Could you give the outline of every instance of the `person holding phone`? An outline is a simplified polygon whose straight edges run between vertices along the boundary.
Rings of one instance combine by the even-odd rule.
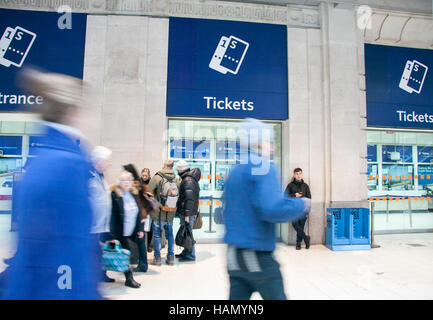
[[[285,192],[289,197],[303,198],[303,197],[311,199],[311,194],[309,186],[304,182],[303,177],[303,173],[301,168],[295,168],[294,173],[293,179],[287,186]],[[310,245],[310,236],[307,236],[304,231],[305,224],[307,220],[308,214],[306,216],[292,222],[292,224],[297,233],[296,244],[296,250],[301,250],[301,244],[303,239],[306,245],[306,249],[309,249]]]

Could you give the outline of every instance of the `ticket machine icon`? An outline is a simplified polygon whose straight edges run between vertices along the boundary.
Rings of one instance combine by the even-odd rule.
[[[233,74],[237,74],[242,63],[249,46],[249,43],[232,35],[230,37],[222,36],[214,53],[209,64],[210,68],[221,73],[225,74],[229,72]]]
[[[28,53],[31,48],[36,37],[36,34],[19,26],[15,27],[16,28],[7,27],[0,41],[0,64],[6,67],[13,65],[17,67],[21,67]]]
[[[400,80],[399,87],[409,93],[414,92],[418,94],[421,92],[423,85],[428,69],[428,67],[420,62],[415,60],[408,60],[403,71],[402,75]]]

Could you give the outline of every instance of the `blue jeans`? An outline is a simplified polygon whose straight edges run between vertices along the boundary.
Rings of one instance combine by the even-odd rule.
[[[181,255],[188,259],[195,260],[196,256],[195,255],[195,247],[194,245],[191,249],[186,249],[185,247],[181,253]],[[191,230],[193,230],[193,226],[196,219],[196,216],[190,216],[189,219],[189,224],[191,228]],[[186,223],[185,218],[183,215],[181,218],[181,223],[184,224]]]
[[[169,222],[154,220],[152,222],[152,228],[154,236],[154,254],[155,258],[161,258],[160,249],[161,251],[161,237],[162,229],[163,227],[165,231],[165,235],[168,242],[168,256],[174,256],[174,246],[173,225],[173,221]]]

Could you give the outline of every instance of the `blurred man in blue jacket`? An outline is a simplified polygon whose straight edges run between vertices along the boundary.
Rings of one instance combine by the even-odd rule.
[[[240,164],[231,173],[225,185],[224,194],[224,222],[226,230],[224,241],[228,244],[227,253],[227,266],[230,279],[230,300],[244,300],[249,299],[252,293],[256,291],[260,293],[263,299],[280,300],[287,300],[284,290],[283,282],[278,263],[273,257],[276,239],[275,230],[275,224],[295,220],[305,215],[310,209],[310,199],[298,198],[289,198],[284,195],[277,177],[277,172],[270,158],[272,151],[273,131],[262,122],[252,119],[246,119],[243,123],[241,139],[241,147],[245,151],[250,150],[250,155],[246,152],[240,152],[245,155]]]
[[[16,253],[7,272],[7,278],[4,282],[4,299],[34,299],[38,300],[79,299],[101,299],[97,286],[100,279],[101,267],[98,259],[100,252],[96,238],[90,234],[92,221],[92,213],[88,187],[89,173],[92,167],[82,143],[82,134],[73,126],[80,114],[82,87],[82,80],[58,74],[47,74],[28,69],[21,80],[24,87],[33,94],[40,95],[45,99],[40,111],[44,123],[45,135],[35,147],[38,151],[37,156],[23,178],[17,197],[19,216],[18,241]]]

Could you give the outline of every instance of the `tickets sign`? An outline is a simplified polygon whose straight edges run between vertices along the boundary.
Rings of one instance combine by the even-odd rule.
[[[288,119],[287,37],[286,26],[246,22],[179,18],[170,18],[167,96],[167,104],[166,115],[171,116],[183,116],[245,118],[249,117],[263,119]]]
[[[424,129],[433,129],[433,50],[365,44],[366,93],[367,101],[367,126]]]

